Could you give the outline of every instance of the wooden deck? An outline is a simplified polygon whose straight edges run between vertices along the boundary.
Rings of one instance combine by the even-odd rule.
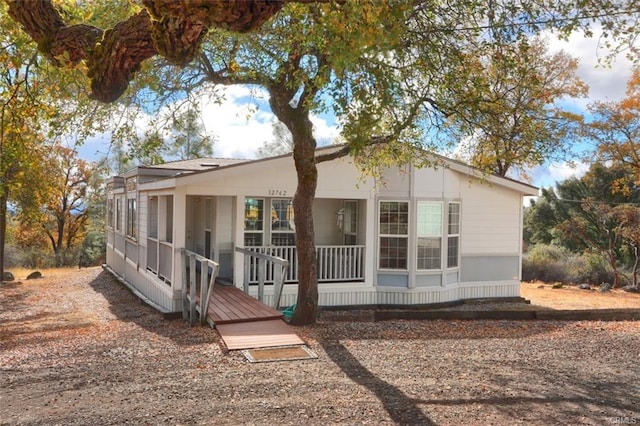
[[[228,349],[233,350],[298,345],[304,344],[293,328],[283,321],[281,312],[246,294],[237,287],[216,285],[213,290],[208,310],[207,318],[209,323],[214,325]]]
[[[208,309],[208,319],[216,325],[234,323],[270,320],[282,318],[282,313],[275,309],[246,294],[237,287],[216,285],[213,290]]]

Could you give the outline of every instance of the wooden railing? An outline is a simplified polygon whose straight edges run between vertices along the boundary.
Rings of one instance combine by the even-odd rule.
[[[289,261],[281,257],[263,253],[250,249],[236,247],[236,251],[244,254],[244,273],[243,288],[245,293],[249,294],[250,275],[254,274],[258,285],[258,300],[264,301],[264,287],[268,277],[273,284],[274,288],[272,307],[276,309],[280,309],[280,301],[286,273],[290,266]]]
[[[318,275],[318,282],[364,281],[364,245],[341,246],[316,246]],[[295,246],[256,246],[246,248],[246,250],[270,256],[281,258],[289,261],[289,266],[285,273],[284,283],[298,283],[298,260]],[[247,259],[245,256],[245,283],[254,284],[259,282],[260,267],[257,261],[250,261],[247,265]],[[264,272],[265,274],[264,282],[271,284],[274,280],[274,269],[267,266]]]
[[[205,324],[209,304],[214,287],[215,282],[219,269],[218,263],[195,253],[185,249],[181,249],[183,263],[182,274],[182,298],[183,304],[182,315],[183,319],[189,321],[192,326],[196,323],[196,316],[199,315],[199,321],[201,325]]]

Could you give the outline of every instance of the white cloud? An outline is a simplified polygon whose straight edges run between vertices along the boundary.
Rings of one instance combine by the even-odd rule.
[[[265,90],[247,86],[231,86],[223,89],[224,99],[218,102],[210,97],[202,97],[202,118],[207,131],[217,136],[218,140],[214,146],[214,155],[222,157],[243,158],[255,158],[258,148],[266,141],[272,140],[272,124],[276,118],[271,112],[268,106],[268,95]],[[598,61],[608,53],[598,47],[598,37],[586,38],[576,33],[565,42],[550,34],[546,34],[551,52],[563,49],[573,55],[580,58],[578,74],[590,87],[589,98],[573,101],[575,106],[582,110],[587,104],[596,100],[618,100],[624,96],[627,82],[631,73],[631,62],[622,55],[618,56],[609,69]],[[565,165],[552,165],[537,169],[530,174],[535,185],[549,185],[570,175],[573,170]],[[312,115],[311,120],[314,126],[314,133],[320,145],[328,144],[339,135],[339,129],[334,120]],[[81,157],[93,160],[108,151],[110,140],[110,133],[105,133],[88,139],[80,150]],[[144,120],[139,125],[144,129]]]
[[[581,162],[573,164],[565,162],[560,163],[554,163],[537,167],[530,173],[533,179],[534,185],[541,187],[549,187],[554,186],[558,183],[572,177],[580,178],[582,176],[588,171],[589,165]]]
[[[234,86],[225,89],[225,100],[218,104],[203,97],[202,106],[202,117],[207,131],[217,136],[218,140],[214,145],[214,155],[221,157],[236,158],[255,158],[257,150],[266,142],[273,140],[272,125],[277,119],[268,106],[268,94],[263,90],[256,91],[244,86]],[[339,133],[337,127],[321,117],[312,116],[311,120],[314,127],[314,133],[319,145],[326,145],[336,138]]]
[[[214,155],[219,157],[251,159],[256,157],[256,152],[265,142],[273,140],[272,125],[277,119],[268,107],[268,94],[265,90],[247,86],[230,86],[209,95],[205,94],[200,98],[201,114],[202,121],[207,132],[217,137],[214,147]],[[111,132],[105,132],[88,138],[78,150],[81,158],[94,161],[108,153],[111,141]],[[314,128],[314,133],[320,146],[331,143],[339,134],[339,128],[329,120],[312,114],[311,118]],[[135,121],[141,136],[150,122],[150,117],[143,114]],[[223,97],[216,97],[222,93]]]
[[[613,57],[609,66],[604,60],[611,52],[600,45],[599,31],[595,30],[594,37],[586,38],[582,33],[574,33],[565,41],[547,32],[546,37],[549,43],[549,48],[551,52],[562,50],[579,59],[578,75],[589,87],[589,93],[588,98],[572,100],[576,107],[583,109],[590,103],[596,101],[617,101],[625,96],[626,84],[631,75],[632,63],[623,53]]]
[[[265,111],[263,106],[264,102],[257,92],[252,93],[250,88],[237,86],[225,89],[225,99],[219,104],[203,97],[201,104],[203,122],[208,133],[216,135],[218,139],[214,145],[214,155],[219,157],[236,158],[254,158],[257,150],[265,141],[272,138],[272,122],[275,116],[269,111]]]

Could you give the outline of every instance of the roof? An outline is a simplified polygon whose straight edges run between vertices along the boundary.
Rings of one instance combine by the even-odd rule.
[[[152,176],[154,170],[160,172],[154,177],[160,179],[212,172],[217,169],[253,164],[291,156],[291,152],[286,154],[272,157],[256,159],[233,159],[216,157],[181,160],[150,166],[139,166],[136,170],[145,171]],[[438,154],[432,153],[435,160],[446,167],[473,178],[483,180],[519,191],[526,195],[537,195],[539,188],[524,182],[509,178],[487,173],[475,167],[454,159],[449,158]],[[321,154],[329,154],[343,149],[346,145],[331,145],[317,148],[316,153]]]
[[[140,166],[141,169],[167,169],[172,170],[195,171],[199,171],[208,170],[214,168],[227,166],[232,164],[236,164],[253,160],[239,159],[234,159],[214,157],[210,157],[208,158],[200,158],[184,160],[180,160],[149,166]]]

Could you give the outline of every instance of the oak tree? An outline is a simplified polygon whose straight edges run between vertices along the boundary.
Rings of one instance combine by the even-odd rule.
[[[476,71],[481,82],[480,93],[471,94],[479,100],[469,108],[459,111],[450,118],[452,133],[455,141],[463,141],[460,154],[473,165],[488,172],[503,176],[514,171],[524,173],[529,168],[540,165],[549,160],[563,159],[567,147],[572,143],[580,128],[582,116],[564,109],[559,102],[586,95],[587,87],[576,75],[578,61],[565,52],[549,53],[545,41],[539,38],[518,40],[508,44],[499,44],[477,53]]]
[[[145,60],[157,55],[183,68],[183,72],[162,75],[172,87],[190,90],[205,83],[220,85],[242,84],[260,86],[268,92],[270,109],[291,132],[298,185],[294,200],[298,254],[300,259],[298,303],[292,322],[301,324],[315,321],[317,306],[317,280],[311,203],[315,195],[318,162],[352,153],[369,171],[392,163],[416,159],[423,164],[429,163],[430,157],[415,157],[416,148],[425,148],[424,137],[454,114],[469,108],[468,102],[477,102],[478,96],[456,96],[462,91],[479,94],[482,81],[473,75],[473,52],[487,43],[487,28],[503,33],[500,40],[511,40],[552,27],[570,31],[588,24],[597,15],[613,35],[622,33],[633,24],[616,25],[616,17],[628,4],[610,4],[591,1],[581,2],[581,8],[559,2],[551,10],[546,3],[534,0],[474,2],[456,1],[443,4],[418,0],[411,2],[362,1],[358,2],[299,0],[295,2],[268,0],[241,2],[228,0],[176,1],[142,0],[142,9],[106,31],[96,26],[81,23],[70,25],[64,21],[50,1],[43,0],[28,9],[18,0],[7,0],[12,16],[21,23],[52,61],[61,64],[87,63],[93,98],[109,102],[120,97]],[[310,113],[330,110],[341,122],[346,148],[323,157],[316,157]]]
[[[635,189],[640,183],[640,69],[636,68],[627,84],[627,96],[620,101],[597,102],[589,106],[589,110],[593,118],[585,127],[585,136],[594,146],[599,160],[619,165],[627,168],[635,180]],[[625,181],[620,181],[613,190],[628,191],[632,190]]]

